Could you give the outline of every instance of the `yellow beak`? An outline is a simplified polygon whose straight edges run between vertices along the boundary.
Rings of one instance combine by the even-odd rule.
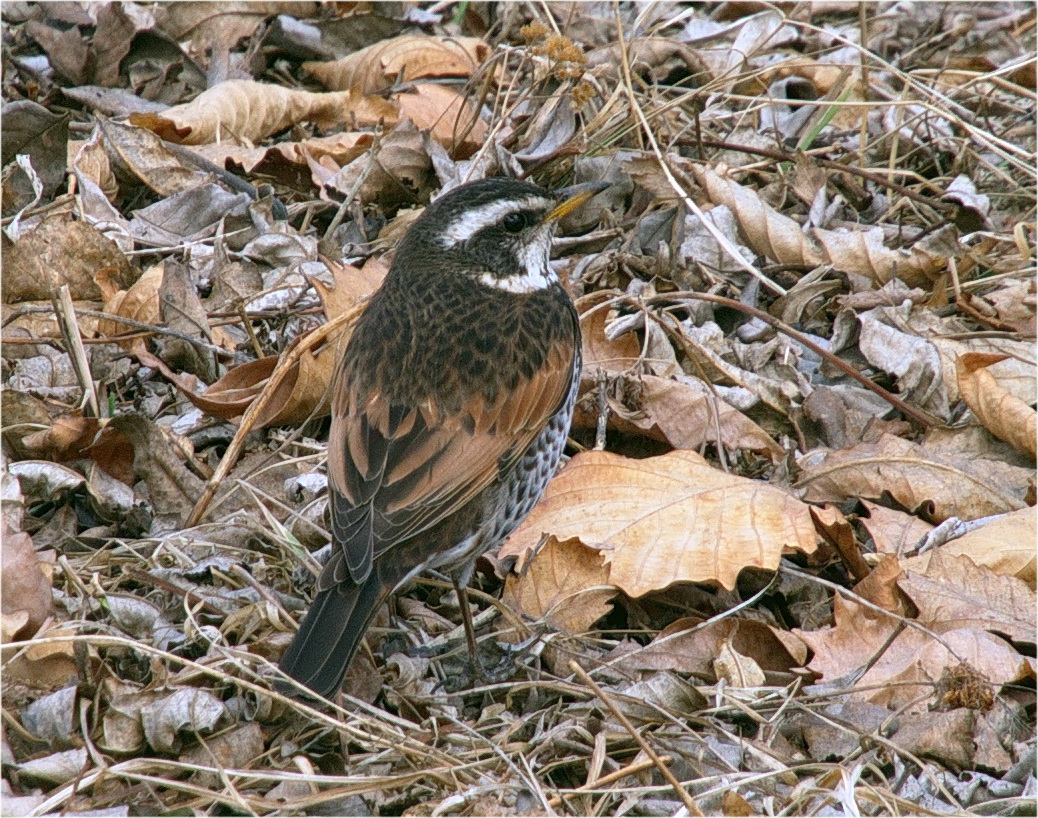
[[[555,192],[563,200],[545,216],[545,222],[558,220],[580,207],[600,192],[611,186],[609,182],[589,182],[561,189]]]

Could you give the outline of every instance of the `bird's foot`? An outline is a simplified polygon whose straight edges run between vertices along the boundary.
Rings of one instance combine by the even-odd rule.
[[[540,634],[514,645],[503,644],[494,639],[481,640],[479,654],[473,655],[467,652],[445,655],[439,660],[443,675],[443,688],[449,693],[461,692],[476,687],[505,683],[514,678],[517,670],[524,664],[522,660],[528,654],[529,648],[540,639]]]

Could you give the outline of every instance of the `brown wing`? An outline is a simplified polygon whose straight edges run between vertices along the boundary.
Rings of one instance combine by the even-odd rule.
[[[512,389],[500,389],[492,401],[478,392],[463,401],[460,412],[445,413],[431,400],[417,406],[391,405],[379,389],[364,392],[344,374],[337,387],[329,443],[328,467],[332,502],[333,540],[342,549],[326,567],[318,586],[323,590],[347,579],[360,583],[369,575],[373,559],[397,544],[437,524],[487,488],[503,469],[520,457],[564,400],[573,376],[574,340],[553,345],[543,366]]]

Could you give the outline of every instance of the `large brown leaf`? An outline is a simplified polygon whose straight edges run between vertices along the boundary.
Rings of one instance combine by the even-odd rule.
[[[542,502],[505,544],[499,556],[518,555],[522,564],[545,532],[563,540],[575,537],[605,553],[610,582],[634,598],[679,582],[716,582],[733,589],[739,572],[748,566],[775,570],[785,549],[813,552],[817,540],[807,506],[775,486],[724,473],[710,466],[705,459],[692,451],[674,451],[659,457],[636,460],[605,452],[591,451],[576,455],[551,483]]]

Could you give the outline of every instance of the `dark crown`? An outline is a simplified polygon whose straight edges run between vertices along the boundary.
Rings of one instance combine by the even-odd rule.
[[[399,248],[394,266],[431,263],[450,266],[454,271],[476,276],[486,274],[503,279],[534,273],[546,275],[552,225],[545,219],[558,202],[557,195],[532,183],[501,177],[473,182],[456,188],[429,205],[408,231]]]

